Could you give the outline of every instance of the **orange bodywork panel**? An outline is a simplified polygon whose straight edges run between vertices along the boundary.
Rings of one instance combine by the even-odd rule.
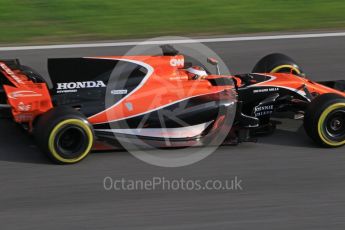
[[[44,83],[35,83],[29,79],[26,75],[22,74],[20,70],[13,70],[8,67],[4,62],[0,62],[0,70],[3,74],[14,86],[6,85],[3,86],[7,96],[8,103],[11,107],[11,110],[14,120],[19,123],[29,123],[30,127],[35,118],[39,115],[49,110],[53,107],[51,99],[47,85]]]
[[[107,109],[88,118],[91,124],[96,124],[103,123],[122,119],[139,115],[166,105],[174,103],[188,98],[217,93],[233,88],[233,86],[212,86],[207,79],[195,80],[190,80],[184,68],[184,55],[177,55],[175,56],[164,56],[160,57],[152,56],[128,56],[124,57],[120,56],[102,57],[95,57],[100,58],[118,60],[125,60],[133,62],[140,62],[141,65],[145,64],[148,71],[147,77],[142,82],[140,87],[133,93],[119,103],[115,104]],[[126,106],[129,104],[133,107],[129,111]]]
[[[271,80],[260,83],[255,84],[255,86],[259,86],[276,87],[290,89],[290,90],[298,92],[299,91],[303,91],[303,87],[307,88],[311,94],[321,95],[327,93],[334,93],[345,97],[345,92],[340,91],[312,81],[306,78],[303,78],[292,74],[280,73],[265,73],[265,75],[270,76],[272,76]]]

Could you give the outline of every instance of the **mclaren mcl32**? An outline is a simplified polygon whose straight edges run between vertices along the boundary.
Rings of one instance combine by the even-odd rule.
[[[45,78],[29,67],[20,64],[18,60],[0,60],[0,102],[1,116],[8,118],[19,124],[35,137],[37,144],[53,161],[63,164],[69,164],[78,162],[85,158],[91,150],[100,149],[110,146],[121,147],[124,141],[136,143],[141,142],[157,148],[198,146],[212,144],[212,140],[218,135],[224,135],[223,142],[234,144],[255,139],[257,134],[272,132],[276,126],[272,118],[278,115],[294,119],[304,119],[304,127],[307,134],[319,145],[325,147],[339,147],[345,145],[345,80],[317,82],[309,80],[295,61],[283,54],[271,54],[261,59],[255,66],[252,73],[229,76],[219,74],[219,67],[214,75],[200,65],[185,61],[185,56],[178,53],[173,47],[165,45],[161,56],[119,56],[48,59],[48,68],[52,85],[48,84]],[[208,62],[218,67],[217,59],[207,58]]]

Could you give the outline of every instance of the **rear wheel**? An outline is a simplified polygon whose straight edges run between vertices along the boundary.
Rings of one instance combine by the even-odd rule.
[[[46,83],[45,79],[36,71],[30,67],[23,65],[21,65],[21,71],[31,80],[35,83]]]
[[[275,54],[270,54],[262,58],[255,66],[252,71],[254,73],[292,73],[299,76],[304,76],[304,74],[300,67],[297,64],[293,59],[286,55],[278,53],[273,53]]]
[[[310,104],[306,112],[304,120],[304,125],[306,133],[317,143],[323,146],[328,147],[339,147],[345,145],[345,98],[339,95],[335,94],[323,94],[314,99]]]
[[[70,164],[79,162],[85,158],[91,150],[94,140],[94,136],[92,128],[84,116],[73,108],[65,107],[56,107],[39,117],[34,126],[34,135],[37,142],[40,147],[54,162],[62,164]]]

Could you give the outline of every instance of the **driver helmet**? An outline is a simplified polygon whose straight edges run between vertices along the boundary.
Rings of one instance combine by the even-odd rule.
[[[188,73],[188,78],[194,80],[202,79],[206,77],[208,75],[204,68],[203,68],[199,66],[192,66],[194,67],[189,67],[191,68],[186,69],[187,75]]]

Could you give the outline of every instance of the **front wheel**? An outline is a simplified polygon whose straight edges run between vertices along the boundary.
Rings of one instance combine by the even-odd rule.
[[[34,126],[34,135],[38,145],[48,156],[51,159],[55,162],[61,164],[71,164],[76,163],[84,159],[90,153],[94,140],[94,136],[92,127],[84,116],[73,108],[65,107],[56,107],[39,117]]]
[[[304,77],[304,73],[298,65],[293,59],[286,55],[278,53],[275,53],[267,55],[260,60],[258,62],[255,66],[252,71],[254,73],[290,73],[294,74],[298,76]]]
[[[304,120],[304,127],[307,134],[317,143],[323,146],[328,147],[339,147],[345,145],[345,98],[339,95],[330,93],[321,95],[314,99],[310,104],[306,112]]]

